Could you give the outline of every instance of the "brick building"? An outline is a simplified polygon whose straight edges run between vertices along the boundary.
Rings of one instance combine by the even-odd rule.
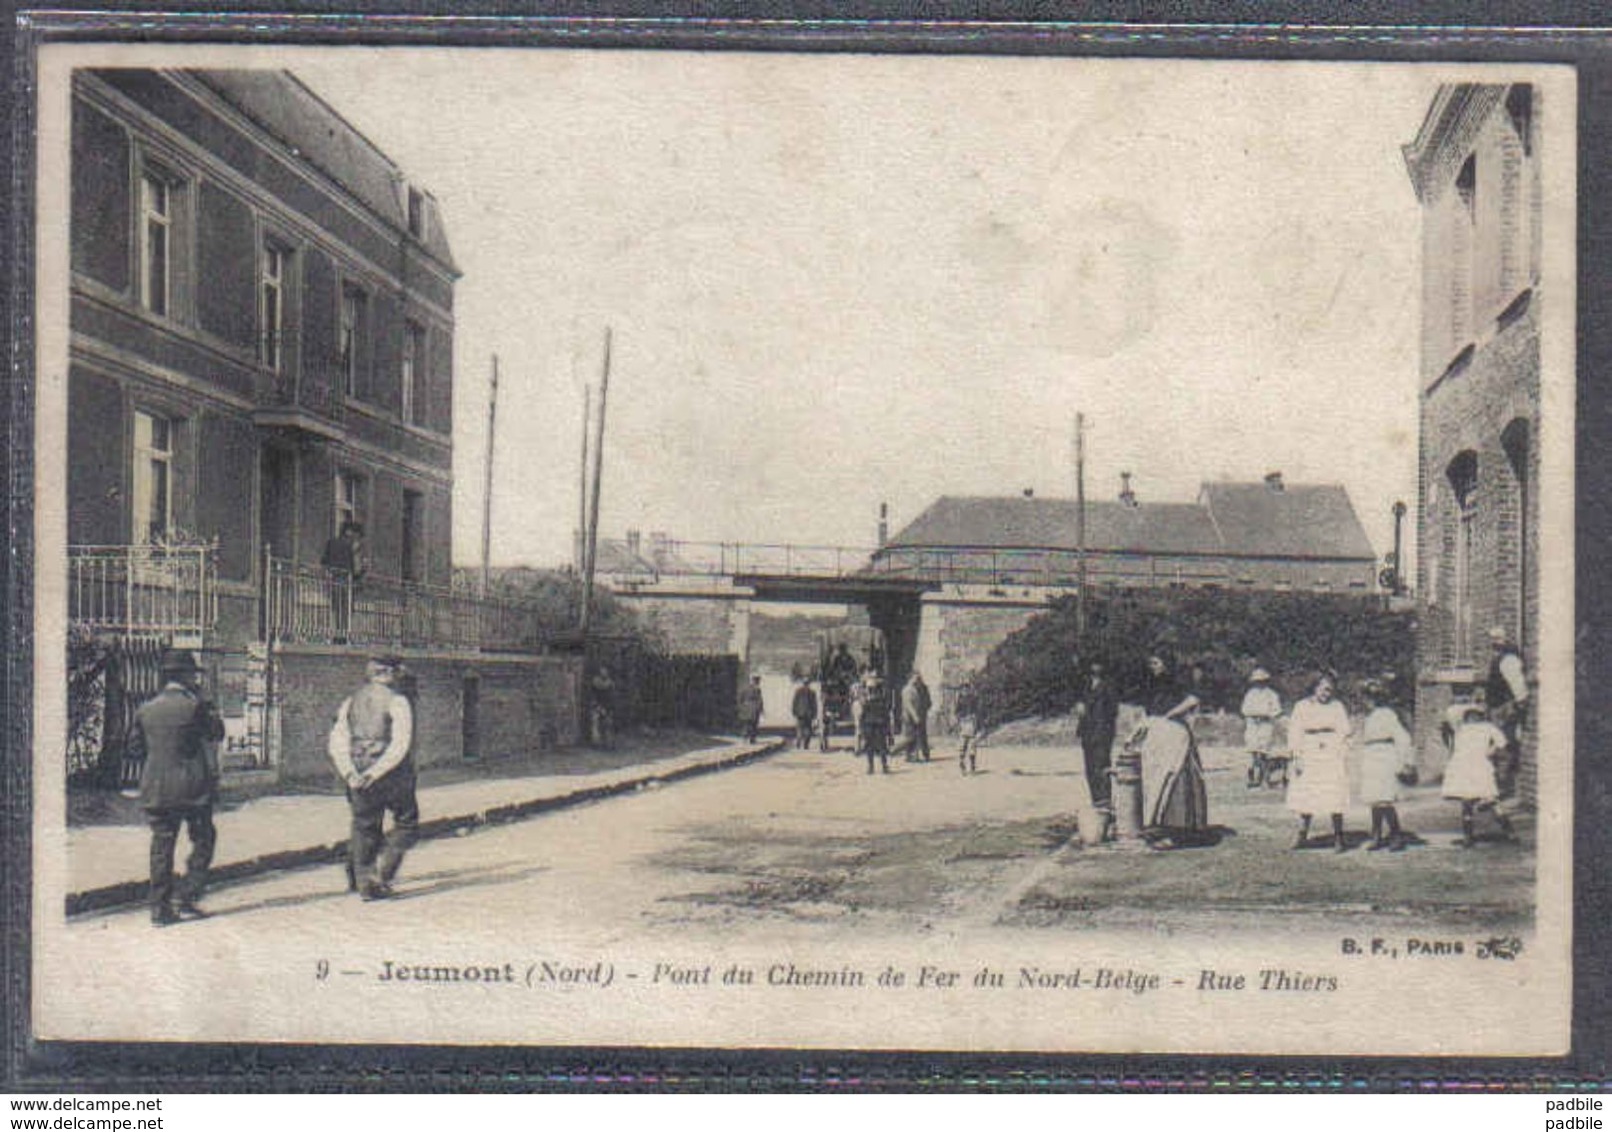
[[[1214,586],[1268,590],[1375,593],[1378,560],[1342,485],[1290,485],[1274,472],[1260,483],[1204,483],[1195,502],[1141,502],[1127,483],[1119,498],[1086,503],[1084,542],[1085,574],[1092,587]],[[1076,501],[1027,497],[942,497],[884,544],[872,557],[872,572],[956,583],[1070,585],[1077,581],[1081,544]]]
[[[279,72],[101,70],[81,72],[74,81],[69,491],[73,544],[142,546],[182,531],[217,545],[220,597],[253,592],[264,547],[290,562],[315,562],[341,517],[364,521],[372,569],[403,580],[447,583],[450,569],[453,290],[457,274],[432,198],[292,76]]]
[[[240,762],[273,762],[276,696],[299,682],[291,670],[311,649],[343,671],[377,645],[415,651],[421,669],[442,664],[463,712],[480,711],[492,678],[483,663],[490,646],[529,654],[537,643],[513,618],[478,608],[453,592],[451,558],[454,290],[459,276],[435,200],[291,73],[277,71],[97,69],[76,72],[72,87],[70,240],[71,282],[67,480],[70,618],[131,656],[150,655],[129,644],[178,643],[202,650]],[[327,542],[347,519],[364,524],[366,569],[362,586],[343,590],[319,564]],[[467,718],[459,728],[466,748],[493,725]]]
[[[1487,635],[1492,627],[1504,628],[1531,662],[1538,654],[1540,351],[1540,264],[1542,209],[1538,88],[1528,84],[1463,83],[1440,86],[1415,139],[1404,147],[1405,162],[1423,214],[1423,271],[1417,593],[1419,610],[1417,730],[1422,750],[1437,749],[1432,736],[1456,689],[1484,680],[1490,656]],[[1532,799],[1538,747],[1532,722],[1524,729],[1522,790]]]

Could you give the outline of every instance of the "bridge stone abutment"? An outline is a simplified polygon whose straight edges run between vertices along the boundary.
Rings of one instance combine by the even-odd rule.
[[[952,710],[959,687],[982,667],[993,649],[1037,614],[1044,611],[1052,599],[1073,591],[1060,588],[975,585],[949,585],[923,596],[915,636],[913,662],[933,691],[935,707],[931,722],[932,730],[949,730],[953,724]]]
[[[739,657],[742,677],[749,677],[751,616],[755,590],[717,580],[670,580],[616,592],[619,598],[626,600],[651,628],[661,633],[673,651],[685,653],[727,654]]]

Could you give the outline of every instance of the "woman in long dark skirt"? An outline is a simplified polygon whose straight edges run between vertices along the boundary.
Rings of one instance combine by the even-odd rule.
[[[1209,827],[1206,792],[1201,758],[1187,720],[1201,700],[1160,655],[1149,656],[1140,699],[1148,716],[1130,742],[1140,749],[1144,810],[1144,834],[1153,848],[1168,849],[1200,840]]]

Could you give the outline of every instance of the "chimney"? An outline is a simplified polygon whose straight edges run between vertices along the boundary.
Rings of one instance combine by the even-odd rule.
[[[1285,486],[1282,472],[1278,470],[1267,473],[1264,478],[1264,482],[1269,489],[1274,492],[1281,492],[1285,490]]]
[[[628,551],[631,556],[636,557],[640,556],[641,548],[641,531],[634,529],[629,529],[626,533],[626,542]]]
[[[1131,485],[1132,473],[1128,471],[1121,471],[1120,476],[1122,483],[1119,499],[1125,507],[1134,508],[1138,506],[1138,500],[1136,494]]]
[[[888,519],[888,507],[887,502],[881,502],[879,506],[879,518],[877,528],[877,545],[882,548],[887,545],[889,540]]]

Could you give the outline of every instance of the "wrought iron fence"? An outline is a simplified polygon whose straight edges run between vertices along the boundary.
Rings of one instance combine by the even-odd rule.
[[[400,647],[431,647],[489,651],[539,652],[546,640],[537,609],[514,603],[488,600],[464,592],[367,574],[355,579],[341,572],[266,556],[262,630],[267,638],[281,642],[341,644]]]
[[[179,546],[152,545],[148,546],[76,546],[68,549],[68,591],[69,617],[73,622],[93,629],[124,634],[199,637],[217,621],[216,549],[213,545]]]

